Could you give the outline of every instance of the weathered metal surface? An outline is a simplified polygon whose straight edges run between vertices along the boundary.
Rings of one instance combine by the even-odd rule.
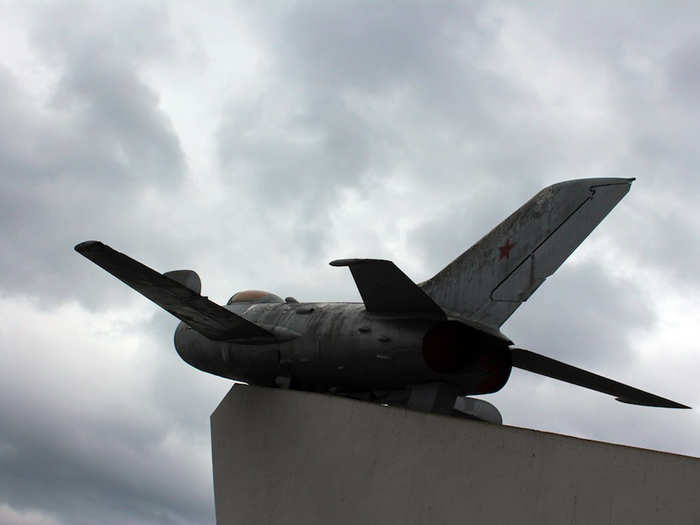
[[[391,261],[376,259],[344,259],[330,262],[331,266],[348,266],[352,274],[362,298],[366,311],[374,313],[405,314],[413,314],[433,317],[437,319],[445,319],[446,317],[442,309],[418,286]]]
[[[501,326],[522,302],[526,300],[565,260],[624,196],[629,190],[632,179],[582,179],[555,184],[542,190],[484,237],[432,278],[419,285],[439,304],[448,311],[491,326]]]
[[[177,271],[163,275],[95,240],[79,244],[76,250],[183,321],[175,332],[175,346],[180,356],[194,367],[216,375],[257,384],[340,394],[388,403],[424,406],[426,385],[439,385],[438,394],[428,404],[432,412],[455,413],[455,397],[496,392],[505,384],[514,366],[614,395],[626,402],[656,406],[685,407],[679,404],[529,352],[525,361],[521,350],[509,348],[512,342],[500,332],[499,325],[551,274],[627,192],[631,181],[625,179],[588,179],[557,184],[542,191],[441,272],[419,287],[389,260],[353,259],[333,261],[334,266],[349,266],[364,303],[301,303],[259,290],[239,292],[223,307],[198,294],[201,284],[193,271]],[[463,400],[461,408],[472,405]]]

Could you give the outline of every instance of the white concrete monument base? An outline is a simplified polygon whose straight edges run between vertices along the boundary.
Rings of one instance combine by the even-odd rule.
[[[509,524],[665,524],[700,523],[700,459],[578,439],[559,435],[380,406],[360,401],[303,392],[235,385],[211,416],[214,485],[217,522],[221,524]]]

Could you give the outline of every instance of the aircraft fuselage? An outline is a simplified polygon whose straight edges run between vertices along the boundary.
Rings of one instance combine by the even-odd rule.
[[[441,320],[403,316],[386,316],[368,313],[362,303],[264,303],[226,305],[227,309],[263,327],[275,327],[278,338],[275,342],[256,344],[212,341],[181,322],[175,333],[175,346],[181,357],[192,366],[213,374],[233,379],[267,385],[286,383],[295,388],[318,391],[345,392],[362,392],[403,389],[408,385],[435,382],[457,385],[463,394],[483,394],[499,390],[507,380],[511,369],[507,339],[480,330],[455,320]]]
[[[389,260],[366,258],[347,258],[330,261],[333,267],[349,267],[363,303],[302,303],[260,290],[243,290],[233,295],[224,307],[201,295],[201,280],[194,270],[157,271],[98,241],[83,241],[74,249],[182,321],[175,333],[175,348],[185,361],[206,372],[249,383],[347,395],[428,412],[463,415],[493,422],[502,421],[496,407],[467,395],[492,393],[503,387],[514,367],[607,394],[624,403],[681,409],[689,407],[520,347],[515,349],[499,328],[545,281],[628,192],[633,179],[599,178],[567,181],[544,188],[472,246],[428,280],[417,284]]]

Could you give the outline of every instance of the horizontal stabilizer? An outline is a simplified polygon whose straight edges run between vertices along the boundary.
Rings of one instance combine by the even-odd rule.
[[[164,275],[98,241],[86,241],[75,246],[76,251],[90,260],[206,337],[215,340],[225,340],[255,338],[273,338],[272,334],[244,318],[216,304],[196,291],[200,286],[199,279],[194,272],[188,271],[169,272]]]
[[[692,408],[687,406],[626,385],[604,377],[524,349],[515,348],[511,350],[512,353],[512,366],[538,374],[610,395],[615,396],[617,400],[625,403],[646,406],[672,408]]]
[[[330,262],[331,266],[349,266],[367,311],[375,313],[396,313],[400,314],[409,313],[413,314],[422,313],[442,319],[446,317],[442,309],[417,285],[396,266],[392,261],[377,259],[341,259]]]

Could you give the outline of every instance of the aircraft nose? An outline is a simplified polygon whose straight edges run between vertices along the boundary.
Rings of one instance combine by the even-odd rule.
[[[207,339],[182,321],[175,330],[174,339],[174,346],[179,356],[188,364],[198,369],[212,373],[216,367],[218,346],[213,342]]]
[[[174,345],[177,353],[187,363],[191,364],[191,346],[188,342],[185,333],[192,329],[183,322],[180,322],[177,327],[174,334]]]

